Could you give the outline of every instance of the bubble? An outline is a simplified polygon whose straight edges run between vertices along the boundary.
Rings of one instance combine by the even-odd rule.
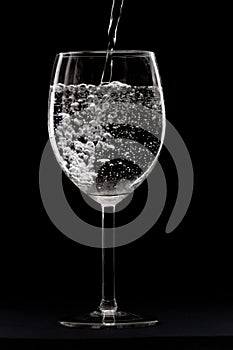
[[[86,109],[89,111],[93,113],[94,112],[95,112],[96,107],[95,103],[90,103],[88,108]]]
[[[93,127],[94,127],[94,128],[98,126],[98,122],[96,120],[92,120],[88,123]]]
[[[108,147],[108,149],[114,150],[115,148],[115,146],[111,144],[109,144]]]
[[[71,85],[73,84],[67,86],[67,90],[72,93],[75,91],[75,85]]]
[[[74,162],[76,160],[76,156],[74,154],[70,154],[72,155],[69,155],[69,162]]]
[[[75,118],[73,121],[75,125],[80,126],[83,124],[83,121],[80,119]]]
[[[106,132],[103,134],[103,136],[106,140],[112,138],[112,135],[110,133]]]
[[[88,94],[86,101],[89,103],[93,103],[95,98],[95,95],[91,94],[89,96]]]
[[[62,131],[61,131],[57,129],[56,132],[57,137],[63,136],[63,135]]]
[[[104,102],[102,106],[104,110],[108,109],[110,105],[109,102]]]
[[[80,83],[78,87],[81,92],[88,90],[87,89],[87,85],[83,83],[81,83],[81,85]]]
[[[102,98],[102,102],[105,102],[109,100],[110,96],[109,94],[104,94]]]
[[[101,140],[103,138],[101,136],[97,134],[97,135],[94,136],[94,140],[97,142]]]
[[[65,137],[67,140],[71,140],[72,138],[72,133],[71,133],[67,131],[65,133]]]
[[[70,148],[68,147],[64,147],[63,150],[63,154],[64,154],[68,155],[70,152]]]
[[[83,109],[80,113],[81,118],[82,118],[84,121],[87,116],[87,112],[84,110]]]
[[[78,108],[79,107],[79,103],[77,102],[73,102],[72,104],[71,102],[71,107],[76,108]]]
[[[95,146],[93,142],[92,141],[88,141],[86,144],[86,148],[93,149],[95,148]]]
[[[88,92],[95,92],[97,88],[95,85],[90,84],[86,86],[88,87],[87,88]]]
[[[58,93],[62,93],[64,91],[65,87],[65,85],[60,83],[58,83],[55,87],[55,92]]]
[[[83,142],[78,141],[74,141],[74,144],[73,142],[75,150],[78,151],[83,151],[84,147],[85,146],[81,143]]]

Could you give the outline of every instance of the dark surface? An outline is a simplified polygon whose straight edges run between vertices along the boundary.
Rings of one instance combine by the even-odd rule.
[[[233,268],[230,190],[232,179],[230,175],[232,136],[227,137],[232,109],[227,103],[233,99],[229,95],[229,72],[227,64],[228,48],[231,42],[228,16],[232,12],[218,3],[204,8],[202,1],[184,5],[165,1],[154,4],[149,0],[140,1],[126,0],[116,48],[150,50],[155,51],[163,86],[167,116],[183,138],[192,158],[195,180],[192,202],[182,223],[169,235],[165,235],[165,228],[175,203],[178,186],[176,169],[173,161],[167,150],[163,149],[159,160],[166,175],[168,193],[164,211],[159,219],[147,234],[131,244],[116,250],[117,272],[117,294],[120,305],[122,300],[163,300],[163,304],[155,303],[153,309],[162,321],[159,328],[127,331],[121,330],[81,331],[65,330],[55,326],[56,318],[65,311],[66,300],[89,300],[85,305],[97,305],[100,297],[101,259],[100,250],[76,244],[57,230],[48,217],[41,201],[38,182],[39,165],[44,146],[48,139],[47,124],[47,105],[50,77],[55,54],[62,51],[105,49],[107,31],[111,2],[90,0],[60,5],[55,3],[49,7],[40,3],[4,6],[1,13],[7,24],[2,30],[3,36],[1,44],[3,62],[1,67],[2,101],[1,161],[2,169],[0,259],[1,336],[9,338],[4,349],[8,349],[10,338],[18,349],[19,337],[24,342],[31,339],[30,348],[50,346],[49,338],[56,348],[68,349],[92,337],[123,335],[140,336],[140,348],[149,341],[166,343],[173,350],[176,342],[179,349],[201,349],[225,350],[222,337],[229,336],[232,329],[232,297],[233,293],[232,272]],[[77,207],[84,221],[101,222],[100,213],[80,204],[80,193],[65,177],[64,187],[67,198],[73,208]],[[145,203],[146,195],[141,193],[147,188],[146,183],[139,187],[130,205],[116,217],[117,225],[135,217]],[[43,300],[59,300],[58,304],[52,302],[43,307]],[[173,299],[171,310],[164,301],[170,299],[171,294]],[[75,344],[67,343],[70,336],[81,338],[72,340]],[[219,300],[207,307],[206,300]],[[125,345],[125,339],[118,339],[119,345]],[[108,337],[109,347],[116,343]],[[182,306],[183,297],[189,307]],[[129,345],[135,341],[128,338]],[[27,299],[32,300],[30,308]],[[188,303],[195,300],[195,305]]]
[[[177,349],[178,346],[185,349],[232,349],[233,343],[233,304],[228,302],[218,302],[203,300],[197,304],[183,301],[174,303],[174,301],[153,301],[147,305],[140,306],[135,302],[127,306],[135,312],[149,316],[153,315],[160,320],[159,326],[143,328],[121,329],[73,329],[62,327],[56,323],[65,315],[69,315],[86,312],[85,305],[89,305],[87,301],[83,301],[82,306],[77,307],[77,303],[67,303],[61,306],[58,301],[45,301],[42,303],[35,300],[27,303],[9,302],[0,308],[0,344],[14,348],[14,346],[22,344],[27,347],[34,346],[46,349],[50,346],[55,346],[61,349],[73,349],[77,347],[85,348],[84,345],[119,346],[123,344],[131,345],[140,344],[147,348],[150,348],[156,345],[161,349],[169,348]]]
[[[0,314],[0,338],[25,339],[116,339],[140,338],[183,337],[233,337],[233,306],[226,303],[218,303],[208,302],[196,305],[182,302],[174,304],[167,302],[161,302],[159,306],[152,301],[150,305],[146,306],[131,305],[126,308],[138,314],[152,316],[159,320],[159,325],[154,327],[123,329],[72,329],[61,326],[57,324],[58,320],[68,315],[84,313],[88,310],[83,307],[78,307],[70,304],[62,307],[45,303],[40,305],[37,303],[12,305],[1,307]]]

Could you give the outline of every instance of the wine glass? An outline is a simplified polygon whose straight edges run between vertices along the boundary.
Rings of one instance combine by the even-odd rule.
[[[101,205],[102,209],[102,298],[99,306],[96,311],[76,316],[60,321],[62,325],[70,327],[78,327],[85,326],[94,328],[109,327],[150,326],[157,324],[157,319],[146,319],[140,316],[119,310],[115,296],[115,235],[114,224],[115,206],[137,188],[146,178],[155,165],[163,143],[165,131],[165,112],[161,84],[154,53],[147,51],[116,51],[111,52],[111,61],[108,67],[109,51],[71,52],[61,53],[56,56],[52,77],[49,98],[49,118],[48,125],[51,144],[57,160],[64,172],[77,187]],[[111,237],[108,237],[108,249],[106,245],[106,238],[104,228],[104,214],[107,207],[112,212],[112,224]],[[110,76],[109,81],[102,81],[101,77]],[[110,74],[102,70],[111,70]],[[109,248],[109,239],[111,243]]]

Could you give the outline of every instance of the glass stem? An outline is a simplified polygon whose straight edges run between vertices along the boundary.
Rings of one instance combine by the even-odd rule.
[[[104,314],[110,314],[114,315],[117,309],[117,305],[115,297],[115,206],[111,206],[111,229],[108,230],[108,237],[106,236],[105,223],[105,206],[102,205],[102,299],[99,307],[100,311]]]

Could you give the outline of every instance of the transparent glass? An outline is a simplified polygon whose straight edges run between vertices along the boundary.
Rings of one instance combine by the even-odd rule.
[[[110,65],[106,64],[107,51],[91,51],[89,52],[74,52],[60,53],[56,57],[51,82],[49,98],[49,119],[48,123],[50,140],[56,159],[65,173],[76,186],[101,205],[102,209],[102,298],[99,306],[96,311],[82,315],[78,315],[70,319],[59,321],[62,325],[72,327],[86,326],[96,328],[107,326],[116,327],[145,326],[155,325],[159,321],[145,319],[140,316],[118,310],[115,293],[115,206],[143,182],[154,167],[158,158],[163,143],[165,131],[165,112],[162,88],[154,53],[147,51],[112,51]],[[112,219],[111,248],[105,248],[104,214],[106,207],[111,207]],[[103,76],[111,77],[111,81],[102,81]]]

